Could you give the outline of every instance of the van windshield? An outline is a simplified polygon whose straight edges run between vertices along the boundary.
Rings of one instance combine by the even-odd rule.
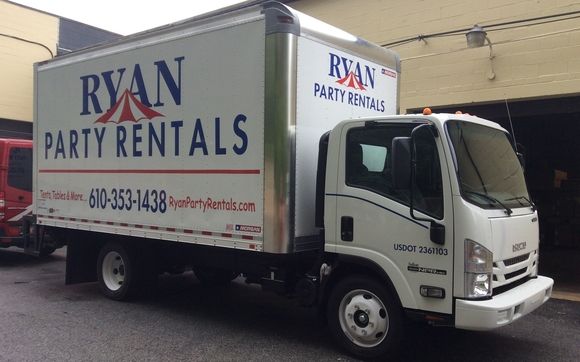
[[[484,208],[491,209],[514,208],[532,206],[525,182],[521,165],[506,133],[500,130],[472,123],[456,120],[447,121],[448,134],[455,151],[458,174],[462,197],[467,201]]]

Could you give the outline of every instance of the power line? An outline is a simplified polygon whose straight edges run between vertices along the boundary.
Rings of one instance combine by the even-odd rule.
[[[42,47],[48,51],[50,54],[52,59],[53,57],[54,59],[54,54],[50,48],[43,44],[38,42],[33,41],[15,36],[6,34],[0,33],[0,36],[6,37],[25,42],[32,44],[38,45]]]
[[[505,30],[515,28],[521,26],[530,26],[544,24],[552,22],[574,19],[580,17],[580,11],[569,12],[544,16],[497,23],[485,25],[484,28],[488,31]],[[380,45],[383,47],[390,47],[407,44],[413,41],[418,41],[434,37],[449,36],[464,33],[472,29],[471,27],[469,28],[465,28],[429,34],[422,34]],[[533,23],[531,24],[514,26],[512,27],[504,27],[508,25],[521,24],[523,23]],[[564,18],[542,22],[536,22],[542,20],[553,19],[555,18]],[[493,29],[499,27],[503,27],[505,28]]]

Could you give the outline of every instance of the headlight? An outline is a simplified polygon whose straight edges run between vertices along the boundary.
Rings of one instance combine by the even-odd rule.
[[[481,245],[472,240],[466,239],[464,244],[465,256],[465,298],[479,298],[491,296],[492,290],[491,282],[493,267],[493,257],[491,252]]]

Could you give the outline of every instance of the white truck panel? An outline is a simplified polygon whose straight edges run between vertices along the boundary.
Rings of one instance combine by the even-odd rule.
[[[291,253],[319,248],[314,225],[316,162],[319,137],[344,118],[396,113],[399,60],[395,54],[279,4],[271,3],[264,6],[241,6],[228,12],[218,12],[151,30],[36,65],[35,81],[38,97],[35,106],[35,133],[37,149],[35,169],[35,213],[40,224],[179,241],[245,248],[273,253]],[[340,89],[343,99],[329,98],[329,88]]]
[[[396,70],[315,41],[302,36],[298,41],[298,65],[297,94],[296,147],[296,199],[295,218],[296,236],[304,236],[317,235],[314,225],[315,215],[314,205],[318,154],[318,143],[321,135],[332,129],[342,120],[369,116],[382,116],[396,113],[398,86],[398,75]]]
[[[79,60],[59,67],[49,63],[46,70],[38,66],[37,91],[44,96],[38,98],[36,130],[37,146],[36,212],[40,221],[47,223],[67,222],[71,225],[92,224],[111,232],[136,234],[146,232],[157,237],[175,239],[178,233],[183,238],[208,238],[212,244],[218,239],[253,239],[253,248],[260,249],[263,218],[264,36],[264,19],[170,41],[161,38],[142,48],[138,42],[133,48],[99,57],[84,53]],[[144,201],[147,193],[149,206]]]

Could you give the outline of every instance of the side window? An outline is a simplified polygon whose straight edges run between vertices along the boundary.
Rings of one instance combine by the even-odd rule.
[[[32,191],[32,148],[15,148],[17,147],[11,149],[9,155],[9,159],[7,183],[11,187],[26,191]]]
[[[416,163],[415,172],[415,188],[413,191],[413,207],[426,214],[439,219],[443,219],[443,194],[441,170],[440,162],[437,148],[434,137],[427,127],[416,131],[414,136],[415,142]]]
[[[363,163],[369,171],[374,172],[383,172],[386,160],[388,156],[388,149],[383,146],[370,145],[366,144],[361,144],[362,148],[363,159]]]
[[[353,187],[362,188],[382,195],[401,202],[408,204],[408,195],[401,194],[400,190],[394,190],[392,186],[391,170],[390,163],[392,140],[395,137],[409,137],[413,126],[398,124],[385,124],[374,127],[366,127],[354,128],[349,131],[347,135],[346,154],[346,185]]]

